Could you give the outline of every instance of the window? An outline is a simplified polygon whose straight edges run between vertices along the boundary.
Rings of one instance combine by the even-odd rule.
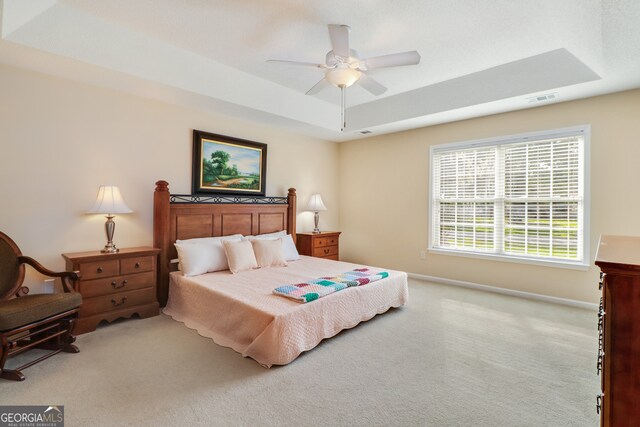
[[[587,183],[586,162],[589,127],[565,129],[479,141],[433,146],[431,152],[430,250],[456,254],[495,257],[518,261],[583,266],[588,262],[587,218],[588,206],[585,189]]]

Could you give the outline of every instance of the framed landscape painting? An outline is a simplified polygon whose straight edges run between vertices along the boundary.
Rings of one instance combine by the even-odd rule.
[[[264,196],[266,184],[266,165],[267,145],[260,143],[217,134],[194,130],[193,139],[193,165],[192,172],[193,184],[192,193],[203,193]]]

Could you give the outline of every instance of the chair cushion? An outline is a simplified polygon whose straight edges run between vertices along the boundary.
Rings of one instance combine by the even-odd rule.
[[[82,297],[78,292],[71,293],[37,294],[24,296],[4,301],[0,301],[0,331],[5,331],[17,328],[78,307],[82,304]]]

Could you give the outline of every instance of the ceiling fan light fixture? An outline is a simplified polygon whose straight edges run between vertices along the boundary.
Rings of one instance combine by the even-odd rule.
[[[337,87],[349,87],[353,85],[359,79],[362,74],[362,72],[356,69],[348,67],[339,67],[327,71],[325,76],[328,82]]]
[[[341,103],[341,131],[346,130],[346,88],[358,83],[365,90],[376,96],[383,94],[388,89],[366,73],[371,69],[393,67],[418,64],[421,58],[417,51],[403,52],[361,59],[359,53],[350,48],[349,37],[350,27],[346,25],[329,24],[328,27],[332,50],[326,53],[325,64],[318,64],[305,62],[282,60],[269,60],[269,62],[277,62],[300,66],[318,68],[326,70],[324,78],[317,83],[307,91],[305,95],[315,95],[328,83],[340,89]]]

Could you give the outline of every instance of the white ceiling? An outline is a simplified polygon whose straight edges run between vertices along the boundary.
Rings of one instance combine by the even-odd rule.
[[[2,0],[0,62],[163,100],[263,122],[324,139],[340,141],[364,137],[359,132],[370,129],[374,135],[489,114],[532,107],[640,87],[640,0],[370,0],[366,1],[326,0],[313,2],[303,0]],[[370,75],[390,89],[377,98],[356,85],[347,90],[347,129],[340,133],[340,90],[329,86],[313,97],[304,93],[323,77],[323,70],[266,63],[267,58],[320,63],[331,48],[326,24],[348,24],[351,28],[351,45],[363,58],[416,49],[423,59],[419,65],[369,71]],[[531,103],[529,98],[552,92],[558,96],[555,100]]]

